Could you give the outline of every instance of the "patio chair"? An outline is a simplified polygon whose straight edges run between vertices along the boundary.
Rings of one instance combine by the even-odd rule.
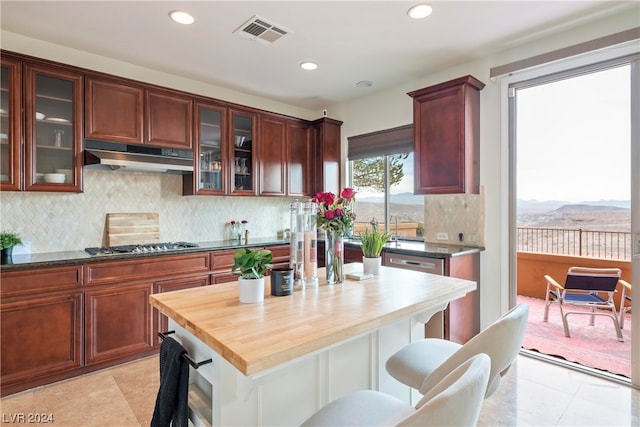
[[[626,306],[625,303],[627,300],[631,305],[631,295],[628,295],[627,292],[631,292],[631,284],[621,279],[620,278],[619,282],[622,286],[622,291],[619,309],[620,317],[620,329],[623,329],[624,325],[625,314],[631,310],[631,306]]]
[[[613,298],[621,273],[620,268],[599,268],[571,267],[568,271],[564,286],[561,285],[549,275],[544,276],[547,281],[547,288],[545,302],[545,309],[543,321],[548,322],[549,306],[553,303],[558,303],[563,323],[565,336],[570,339],[570,335],[567,318],[569,314],[585,314],[590,316],[590,325],[594,326],[594,320],[597,315],[609,317],[613,320],[618,341],[623,342],[623,338],[620,327]],[[590,311],[565,311],[565,306],[577,306],[590,308]],[[603,299],[601,295],[606,293],[607,297]],[[602,312],[602,310],[610,310],[610,313]]]

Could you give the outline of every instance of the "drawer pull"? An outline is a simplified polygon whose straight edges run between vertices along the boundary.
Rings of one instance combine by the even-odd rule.
[[[183,353],[183,357],[194,369],[198,369],[201,366],[207,364],[212,363],[212,359],[208,359],[200,362],[195,362],[187,353]],[[171,330],[172,331],[160,332],[158,334],[159,337],[164,340],[168,334],[169,335],[175,333],[175,331]]]

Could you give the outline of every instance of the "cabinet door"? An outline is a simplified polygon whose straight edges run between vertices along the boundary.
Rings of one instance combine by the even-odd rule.
[[[82,111],[83,93],[82,74],[60,68],[25,63],[24,69],[25,145],[25,189],[32,191],[51,191],[82,192],[82,161],[81,157],[82,141]]]
[[[311,195],[310,186],[311,188],[312,171],[310,159],[310,151],[311,147],[310,134],[310,126],[306,123],[301,122],[287,121],[287,179],[286,183],[288,196],[297,196],[302,197]]]
[[[471,76],[467,76],[410,93],[414,100],[414,193],[419,194],[479,193],[479,107],[480,97],[479,92],[485,85]]]
[[[82,366],[82,349],[83,343],[82,334],[81,307],[82,295],[80,291],[66,294],[31,298],[1,304],[0,309],[0,323],[2,330],[0,337],[2,350],[1,354],[0,373],[3,388],[16,384],[48,376]]]
[[[21,95],[20,91],[21,77],[21,62],[2,56],[0,60],[0,190],[21,190],[21,139],[22,135],[20,126],[21,120]]]
[[[144,91],[142,87],[131,85],[126,82],[117,80],[109,80],[98,77],[86,77],[85,82],[85,137],[94,139],[134,144],[143,144],[143,113]]]
[[[341,135],[340,128],[343,122],[328,118],[323,118],[313,122],[314,134],[314,173],[315,177],[312,190],[312,195],[321,192],[332,192],[339,195],[340,189]]]
[[[150,145],[162,147],[182,149],[192,149],[192,129],[193,119],[192,115],[193,107],[193,103],[191,98],[171,91],[155,90],[146,90],[146,142]]]
[[[285,187],[286,169],[286,121],[280,118],[263,115],[260,121],[260,134],[258,154],[259,162],[260,177],[259,181],[260,189],[259,195],[264,196],[284,196],[286,193]]]
[[[257,115],[247,111],[231,110],[229,123],[231,128],[229,133],[231,138],[228,143],[229,145],[229,152],[234,154],[228,158],[231,173],[230,188],[230,194],[247,195],[256,195],[256,157],[254,151],[257,143],[256,139],[257,131]]]
[[[152,288],[151,283],[140,283],[136,284],[125,283],[115,286],[89,290],[85,292],[86,365],[90,365],[153,349],[151,307],[148,303]]]
[[[227,191],[228,165],[226,161],[228,157],[227,131],[225,126],[227,117],[225,108],[203,103],[196,103],[196,122],[194,152],[194,174],[184,174],[183,180],[184,188],[183,194],[203,194],[224,195]]]
[[[173,279],[160,281],[154,283],[154,293],[160,293],[192,288],[209,285],[209,275],[206,276],[192,277]],[[158,310],[154,308],[153,310],[154,326],[154,346],[159,347],[161,343],[161,340],[158,336],[158,332],[166,332],[168,329],[168,318]]]

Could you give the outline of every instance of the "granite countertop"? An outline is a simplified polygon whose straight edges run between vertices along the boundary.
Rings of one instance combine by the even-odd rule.
[[[0,268],[4,271],[43,267],[82,264],[87,263],[158,256],[176,255],[208,251],[231,249],[242,247],[252,247],[282,244],[290,244],[289,240],[278,239],[277,237],[252,238],[248,245],[240,245],[236,242],[230,240],[197,242],[198,247],[159,253],[125,254],[103,254],[92,256],[82,250],[14,255],[11,264],[3,264]],[[401,241],[387,242],[383,250],[388,252],[435,258],[446,258],[480,252],[485,249],[480,247],[435,244],[415,241]],[[346,239],[345,245],[361,246],[359,239]]]
[[[2,264],[0,268],[5,271],[32,268],[55,266],[70,265],[126,259],[131,259],[158,256],[179,255],[198,252],[238,248],[239,247],[251,247],[282,244],[289,244],[289,240],[284,240],[274,237],[252,238],[249,244],[245,245],[240,245],[236,242],[228,240],[220,241],[193,242],[199,245],[194,248],[188,248],[166,252],[147,253],[135,254],[130,253],[122,254],[103,254],[92,256],[82,250],[25,254],[12,256],[12,264]]]
[[[383,248],[383,252],[395,253],[435,258],[448,258],[458,256],[466,255],[483,251],[484,247],[477,247],[457,245],[428,243],[417,241],[399,240],[395,241],[387,242]],[[349,239],[345,241],[346,245],[360,246],[362,242],[358,239]]]

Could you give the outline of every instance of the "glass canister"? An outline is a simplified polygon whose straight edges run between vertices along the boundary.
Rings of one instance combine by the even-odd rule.
[[[297,200],[290,204],[290,266],[293,270],[294,276],[294,286],[302,286],[304,283],[304,241],[304,204]]]
[[[308,201],[304,206],[304,281],[305,287],[318,286],[317,267],[317,204]]]

